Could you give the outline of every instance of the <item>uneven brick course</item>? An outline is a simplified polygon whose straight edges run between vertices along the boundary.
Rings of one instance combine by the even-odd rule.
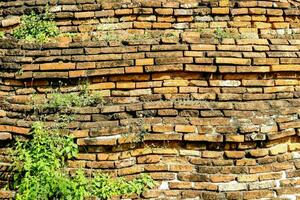
[[[300,66],[299,5],[298,1],[241,1],[229,0],[211,1],[205,0],[171,1],[125,0],[121,1],[83,0],[63,0],[56,4],[50,2],[50,10],[55,13],[55,19],[61,31],[78,33],[73,37],[60,37],[42,46],[6,38],[0,40],[0,189],[6,184],[9,176],[9,165],[8,151],[15,138],[27,136],[34,118],[32,114],[33,108],[28,103],[30,95],[36,94],[45,99],[50,89],[59,85],[60,80],[63,84],[61,91],[66,92],[78,92],[78,81],[89,80],[89,90],[100,92],[106,102],[96,107],[72,108],[75,113],[75,119],[69,127],[81,149],[77,159],[68,161],[70,171],[75,168],[84,168],[88,174],[100,169],[113,175],[131,177],[146,171],[159,183],[157,187],[134,199],[300,199],[300,193],[300,117]],[[20,22],[20,16],[32,9],[42,9],[48,1],[37,0],[0,2],[0,30],[8,31]],[[8,199],[14,194],[0,190],[0,198]]]

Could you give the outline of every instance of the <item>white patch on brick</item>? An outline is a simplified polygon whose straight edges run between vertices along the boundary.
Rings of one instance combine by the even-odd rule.
[[[169,190],[169,187],[168,182],[164,181],[163,181],[160,186],[159,189],[162,190]]]

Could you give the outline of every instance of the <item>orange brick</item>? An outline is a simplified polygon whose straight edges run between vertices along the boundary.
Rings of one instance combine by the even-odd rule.
[[[243,151],[225,151],[225,153],[226,157],[231,158],[243,158],[245,156],[245,152]]]
[[[177,87],[165,87],[161,88],[154,88],[154,93],[163,94],[167,94],[178,93],[178,91]]]
[[[152,130],[155,132],[170,132],[174,131],[174,126],[170,125],[153,125]]]
[[[115,88],[115,83],[111,82],[104,82],[106,83],[102,83],[92,84],[88,86],[88,89],[93,90],[98,90],[107,89],[111,89]]]
[[[139,66],[135,66],[137,67],[125,67],[125,73],[143,73],[143,67]]]
[[[195,126],[183,125],[176,125],[175,127],[175,131],[177,132],[190,133],[194,133],[196,131],[196,127]]]
[[[300,71],[300,65],[272,65],[271,67],[271,71]]]
[[[146,156],[141,156],[137,158],[137,163],[157,163],[161,160],[161,156],[157,155],[144,155]]]
[[[48,63],[44,64],[40,64],[40,70],[62,70],[75,69],[75,63]]]
[[[229,58],[221,57],[217,57],[216,59],[216,63],[221,64],[228,64],[243,65],[250,65],[251,63],[251,59],[237,58]]]
[[[212,175],[210,176],[211,182],[215,183],[228,182],[235,180],[235,176],[231,175],[222,175],[218,174],[216,175]]]
[[[117,82],[116,87],[117,88],[126,89],[135,88],[135,82]]]
[[[10,132],[20,134],[26,135],[27,134],[31,131],[30,130],[29,128],[25,128],[13,126],[5,125],[0,125],[0,132]]]
[[[154,63],[154,59],[153,58],[150,58],[146,59],[137,59],[136,61],[136,65],[153,65]]]
[[[224,7],[220,8],[222,7],[220,7],[218,8],[212,8],[212,14],[229,14],[229,8],[227,7],[222,8]]]

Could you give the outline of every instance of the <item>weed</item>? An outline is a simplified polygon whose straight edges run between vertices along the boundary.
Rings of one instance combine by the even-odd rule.
[[[75,176],[71,177],[66,170],[66,160],[76,157],[78,153],[78,147],[74,142],[72,137],[64,135],[59,130],[47,129],[40,121],[33,124],[31,133],[32,139],[23,141],[18,140],[11,153],[13,163],[12,167],[14,171],[14,183],[9,187],[17,191],[16,200],[30,200],[37,199],[44,200],[49,199],[72,200],[82,200],[87,197],[94,196],[103,199],[108,199],[113,196],[130,194],[134,193],[139,194],[155,186],[155,183],[149,175],[142,175],[135,179],[128,181],[123,178],[112,178],[108,175],[99,173],[88,179],[84,174],[84,170],[77,170]]]
[[[221,28],[217,28],[214,32],[214,36],[216,39],[221,40],[225,38],[231,38],[236,39],[240,36],[239,35],[234,33],[231,31],[227,29]]]
[[[49,38],[55,37],[59,36],[60,33],[58,28],[55,22],[54,21],[54,17],[50,12],[49,14],[49,10],[48,5],[45,10],[45,13],[39,14],[34,13],[36,12],[31,12],[31,14],[22,16],[20,25],[16,28],[14,29],[12,34],[15,38],[23,40],[30,42],[36,42],[41,44],[49,41]]]
[[[1,31],[0,32],[0,39],[6,38],[5,37],[5,32]]]

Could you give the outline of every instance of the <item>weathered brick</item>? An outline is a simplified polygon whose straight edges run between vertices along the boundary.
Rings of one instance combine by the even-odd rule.
[[[277,145],[273,147],[270,148],[269,153],[271,155],[276,155],[287,152],[287,144],[280,144],[278,145]]]
[[[250,65],[251,63],[251,59],[235,58],[228,58],[222,57],[224,58],[218,57],[216,59],[216,63],[219,64],[228,64],[243,65]]]
[[[176,125],[175,127],[175,131],[177,132],[190,133],[194,133],[196,131],[196,127],[195,126],[183,125]]]
[[[271,66],[271,70],[275,72],[280,71],[300,71],[300,65],[294,64],[296,65],[273,65]]]

